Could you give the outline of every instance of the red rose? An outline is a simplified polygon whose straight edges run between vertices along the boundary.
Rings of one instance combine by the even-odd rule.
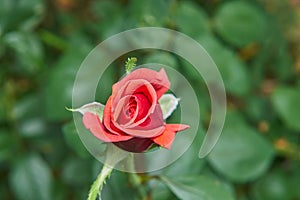
[[[170,148],[175,136],[175,133],[189,128],[189,125],[175,124],[166,124],[164,121],[162,111],[158,101],[161,96],[170,88],[170,82],[163,68],[159,72],[144,68],[140,68],[130,73],[118,82],[113,85],[112,90],[112,94],[105,105],[102,122],[97,115],[89,112],[84,113],[83,120],[85,127],[91,131],[95,137],[104,142],[111,142],[125,150],[133,152],[142,152],[146,150],[154,143],[166,148]]]

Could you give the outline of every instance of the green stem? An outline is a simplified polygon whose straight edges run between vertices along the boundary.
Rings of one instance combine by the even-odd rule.
[[[108,166],[105,164],[104,164],[102,169],[96,180],[95,180],[90,189],[88,197],[88,200],[96,200],[97,196],[99,195],[100,200],[101,200],[101,191],[105,182],[106,178],[110,175],[113,169],[113,167]]]
[[[134,157],[132,153],[129,157],[128,162],[128,167],[131,173],[129,175],[130,182],[131,182],[133,186],[137,189],[138,194],[140,195],[141,199],[144,199],[147,194],[147,193],[143,185],[142,184],[141,177],[136,173],[135,172],[135,168]]]
[[[105,183],[106,178],[108,178],[116,164],[120,162],[120,161],[124,159],[128,156],[128,152],[123,151],[117,148],[112,144],[108,144],[107,146],[106,153],[106,159],[102,169],[100,173],[92,185],[89,192],[88,199],[89,200],[96,200],[96,199],[99,194],[99,199],[101,200],[101,191]]]

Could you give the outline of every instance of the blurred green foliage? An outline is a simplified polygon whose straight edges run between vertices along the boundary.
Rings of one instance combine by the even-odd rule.
[[[130,175],[122,172],[114,172],[104,188],[103,199],[149,199],[165,200],[169,199],[242,200],[293,200],[300,199],[300,120],[300,44],[291,33],[296,32],[299,38],[299,27],[292,25],[297,22],[296,12],[300,12],[300,5],[291,0],[201,0],[195,1],[153,0],[149,1],[129,0],[110,1],[106,0],[0,0],[0,195],[0,199],[36,200],[58,199],[85,199],[90,185],[101,168],[101,164],[88,153],[77,135],[71,114],[65,110],[65,106],[71,106],[72,85],[77,71],[81,63],[90,50],[99,43],[115,33],[132,28],[150,26],[167,27],[184,33],[196,40],[205,47],[217,65],[222,75],[227,91],[227,102],[228,113],[223,133],[213,152],[206,158],[201,160],[197,159],[198,146],[194,145],[174,164],[162,170],[148,174],[140,174],[140,185],[135,185],[131,182]],[[138,56],[138,64],[156,62],[171,66],[183,73],[197,90],[200,104],[202,128],[199,130],[200,140],[210,118],[210,100],[202,79],[186,61],[168,52],[154,51],[130,52],[130,56]],[[97,100],[104,103],[111,92],[111,85],[124,74],[124,62],[128,56],[124,55],[112,64],[101,79],[97,93]]]

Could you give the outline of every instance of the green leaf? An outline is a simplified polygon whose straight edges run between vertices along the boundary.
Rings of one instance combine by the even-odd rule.
[[[39,95],[39,93],[35,94],[31,94],[21,98],[17,101],[11,112],[12,117],[16,120],[18,124],[17,129],[22,136],[27,137],[31,137],[40,136],[46,133],[47,133],[48,125],[44,119],[43,118],[43,104],[42,100]]]
[[[209,162],[216,171],[225,176],[232,181],[237,182],[245,182],[253,180],[257,178],[267,171],[273,159],[274,155],[274,151],[271,144],[257,132],[246,124],[241,116],[234,113],[229,113],[226,120],[224,129],[221,136],[213,150],[210,154],[208,158]]]
[[[209,25],[208,23],[209,21],[206,14],[204,10],[193,2],[187,1],[181,1],[183,2],[178,2],[178,8],[177,8],[175,16],[174,21],[177,26],[179,31],[184,33],[191,37],[195,38],[201,35],[206,34],[210,31],[209,29]]]
[[[17,1],[5,0],[1,0],[0,15],[0,36],[4,33],[13,30],[17,29],[28,30],[32,30],[43,18],[44,13],[45,9],[44,1],[42,0],[37,0]]]
[[[19,99],[18,100],[12,110],[12,114],[13,118],[21,122],[25,119],[29,118],[33,118],[37,116],[41,116],[43,111],[43,104],[42,100],[38,94],[32,93],[31,94],[26,96]]]
[[[231,2],[226,2],[221,6],[216,14],[215,19],[215,27],[217,32],[222,36],[224,40],[238,47],[242,47],[251,43],[260,41],[263,37],[266,30],[266,18],[259,8],[248,2],[244,1],[229,1]]]
[[[160,181],[156,180],[151,180],[149,183],[149,185],[151,189],[151,195],[153,200],[174,200],[179,198],[176,198],[175,194],[172,193],[165,184]]]
[[[74,123],[75,122],[71,121],[63,126],[63,130],[64,138],[70,148],[76,152],[79,156],[84,157],[88,157],[89,155],[78,134]]]
[[[156,54],[156,52],[149,55],[144,58],[144,62],[145,64],[152,63],[158,63],[164,65],[166,65],[173,68],[178,69],[178,64],[175,57],[169,53],[161,51],[157,52]]]
[[[109,200],[126,199],[137,200],[141,198],[137,198],[137,192],[129,183],[129,181],[128,174],[121,172],[114,170],[116,171],[113,171],[109,179],[103,188],[101,195],[103,200]]]
[[[141,27],[142,26],[163,26],[167,21],[170,8],[170,0],[163,1],[157,0],[147,1],[131,0],[129,5],[130,5],[129,9],[128,10],[130,14],[130,19],[135,22],[135,26]]]
[[[104,72],[101,77],[97,88],[95,97],[96,101],[105,103],[109,97],[112,93],[112,88],[113,84],[117,82],[119,80],[116,80],[117,74],[118,69],[117,66],[109,66]],[[123,75],[123,71],[122,69],[122,73]]]
[[[275,42],[273,42],[277,44],[276,47],[273,46],[273,45],[269,48],[277,48],[275,49],[277,50],[273,53],[276,55],[271,56],[275,59],[273,62],[272,66],[271,67],[275,74],[276,72],[276,77],[281,81],[289,81],[292,77],[293,79],[294,72],[293,65],[293,60],[292,55],[289,50],[290,46],[284,42],[287,42],[282,38],[276,38]],[[282,41],[280,42],[277,40],[281,39]]]
[[[247,106],[245,109],[245,112],[246,110],[248,116],[253,120],[257,121],[266,120],[270,117],[271,117],[270,112],[270,105],[266,98],[257,96],[255,95],[256,96],[251,96],[247,98],[245,102]]]
[[[232,200],[234,199],[232,195],[220,181],[204,176],[197,176],[193,175],[195,176],[189,176],[179,177],[173,178],[161,177],[161,179],[179,199],[188,200],[215,200],[219,199],[226,200]]]
[[[211,36],[203,36],[197,39],[208,52],[213,59],[217,66],[222,76],[223,82],[224,80],[225,87],[228,92],[238,96],[242,96],[246,94],[249,90],[251,85],[250,84],[250,80],[249,73],[246,66],[238,56],[231,50],[222,45],[217,39]]]
[[[203,169],[205,165],[206,161],[206,160],[202,159],[199,159],[198,154],[199,154],[199,150],[204,137],[204,133],[203,135],[204,129],[200,126],[197,134],[190,147],[184,153],[180,158],[170,165],[158,171],[153,172],[154,175],[162,175],[171,177],[176,176],[179,174],[183,176],[184,175],[199,174]]]
[[[166,119],[173,113],[177,106],[180,99],[176,98],[173,94],[165,94],[159,99],[159,103],[161,107],[163,115],[163,118]]]
[[[35,155],[29,155],[21,160],[13,169],[10,174],[10,188],[14,193],[16,199],[21,200],[29,200],[27,199],[36,200],[48,200],[52,199],[51,197],[52,177],[51,172],[48,166],[39,156]]]
[[[69,158],[68,160],[67,158],[62,168],[62,174],[63,182],[66,183],[71,186],[76,186],[81,187],[89,184],[92,172],[91,168],[91,164],[90,160],[74,158]]]
[[[293,198],[296,199],[300,199],[300,190],[299,192],[300,185],[300,181],[299,183],[300,177],[300,170],[299,172],[300,163],[297,161],[292,161],[292,170],[287,172],[286,175],[288,179],[289,185],[291,185],[291,189]]]
[[[122,10],[121,5],[114,1],[104,0],[100,1],[97,1],[91,2],[91,10],[96,17],[104,20],[104,23],[106,23],[105,21],[109,21],[107,20],[112,17],[116,17]]]
[[[20,64],[20,68],[16,68],[15,71],[21,73],[25,72],[26,73],[32,74],[40,71],[44,65],[43,60],[44,56],[43,53],[43,49],[40,41],[37,36],[33,33],[13,32],[9,32],[11,33],[6,34],[4,38],[4,42],[12,49],[14,50],[17,60]]]
[[[102,38],[107,38],[122,31],[123,30],[125,20],[126,20],[126,25],[128,25],[128,18],[124,19],[124,12],[122,12],[124,9],[122,5],[117,2],[108,0],[105,0],[101,1],[95,1],[91,2],[91,7],[90,9],[94,16],[98,19],[98,23],[94,22],[90,24],[90,27],[95,30],[98,34],[102,36]],[[128,26],[127,29],[129,28]]]
[[[52,192],[53,196],[53,199],[58,200],[63,200],[67,199],[67,192],[69,188],[68,186],[61,181],[61,179],[57,179],[55,180],[54,180]]]
[[[6,118],[6,113],[5,106],[6,108],[4,101],[5,103],[5,96],[2,92],[0,95],[0,105],[1,103],[0,110],[0,122],[4,121]],[[0,89],[3,91],[5,90],[1,87]],[[1,81],[0,84],[2,84]],[[0,78],[2,78],[1,76]]]
[[[1,184],[0,187],[0,199],[7,199],[11,198],[9,193],[6,191],[9,191],[8,185],[6,184]]]
[[[18,129],[21,135],[25,137],[30,137],[39,136],[45,134],[47,131],[47,125],[44,120],[43,121],[40,117],[37,117],[33,118],[25,119],[19,123]]]
[[[283,86],[279,86],[281,87],[276,88],[274,92],[271,97],[272,102],[275,109],[279,116],[289,128],[296,130],[300,130],[300,125],[299,121],[300,117],[300,109],[299,105],[300,99],[300,87],[294,88]]]
[[[55,48],[62,51],[66,49],[67,45],[66,40],[51,32],[45,29],[43,31],[42,29],[39,33],[41,40],[42,41],[47,45],[51,47]]]
[[[73,86],[74,81],[78,68],[79,70],[80,65],[90,50],[90,46],[84,37],[76,35],[72,36],[69,48],[67,49],[65,53],[53,67],[47,76],[47,80],[46,85],[44,90],[45,98],[45,105],[46,115],[48,119],[53,120],[61,120],[66,119],[71,117],[70,113],[64,108],[71,105]]]
[[[0,129],[0,163],[5,160],[11,158],[12,154],[13,155],[16,145],[15,146],[16,142],[14,140],[14,135],[10,134],[8,130],[4,129]]]
[[[283,174],[281,170],[275,170],[266,175],[257,182],[255,184],[253,188],[253,193],[256,200],[289,200],[293,199],[292,196],[292,192],[291,188],[293,183],[288,180],[287,176]]]

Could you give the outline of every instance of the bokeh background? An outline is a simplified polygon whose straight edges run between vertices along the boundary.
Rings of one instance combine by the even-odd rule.
[[[130,28],[150,26],[165,27],[183,32],[203,45],[215,61],[222,75],[227,90],[227,118],[223,133],[213,152],[203,160],[196,157],[200,146],[193,145],[177,162],[165,169],[149,174],[140,174],[134,177],[126,173],[114,171],[104,188],[103,195],[104,200],[142,199],[147,200],[195,199],[214,200],[300,200],[300,194],[300,7],[300,0],[197,0],[193,1],[159,0],[144,1],[134,0],[120,0],[116,1],[102,0],[0,0],[0,195],[1,200],[43,200],[86,199],[89,188],[102,165],[88,153],[78,137],[71,115],[64,107],[70,107],[73,82],[77,71],[81,63],[90,50],[111,35]],[[100,102],[104,103],[111,91],[111,85],[119,79],[124,72],[124,62],[128,56],[136,56],[139,64],[150,62],[156,62],[172,66],[186,76],[197,92],[201,111],[199,135],[203,134],[209,122],[210,116],[210,102],[205,85],[200,77],[188,63],[174,55],[166,52],[150,51],[133,52],[116,60],[102,78],[97,97]]]

